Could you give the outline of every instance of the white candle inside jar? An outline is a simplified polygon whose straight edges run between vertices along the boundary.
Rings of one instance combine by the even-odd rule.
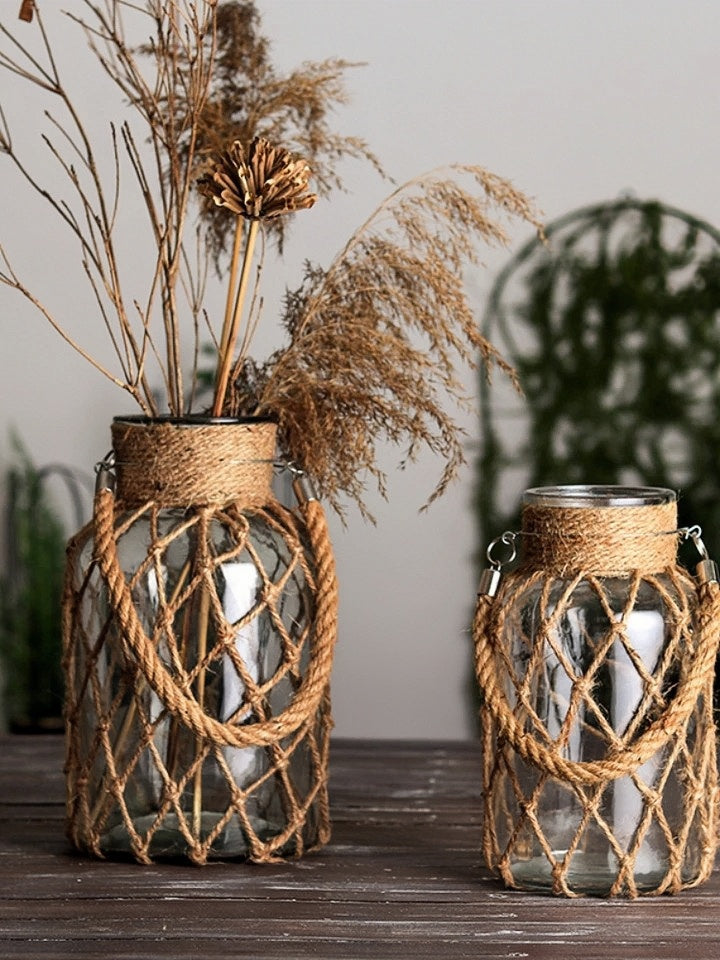
[[[629,727],[636,736],[646,725],[644,718],[654,705],[646,694],[646,685],[634,662],[633,656],[647,675],[652,676],[658,664],[665,640],[665,631],[663,618],[659,610],[634,610],[625,616],[616,618],[625,625],[625,644],[618,636],[607,664],[611,670],[612,694],[612,724],[617,736],[623,736]],[[612,784],[612,805],[616,840],[626,850],[633,841],[644,814],[646,802],[638,783],[654,788],[656,779],[661,766],[662,757],[656,754],[635,772],[634,777],[621,777]],[[639,849],[635,868],[637,872],[642,873],[656,866],[657,856],[645,843]],[[636,717],[641,705],[643,717]],[[647,829],[656,829],[652,821]]]

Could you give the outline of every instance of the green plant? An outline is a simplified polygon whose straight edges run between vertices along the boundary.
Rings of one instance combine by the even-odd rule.
[[[4,677],[6,717],[11,730],[36,730],[61,728],[63,687],[61,664],[60,606],[62,594],[66,533],[48,492],[47,481],[52,475],[63,474],[71,484],[76,483],[65,467],[53,466],[38,470],[18,440],[14,440],[16,463],[8,469],[6,476],[6,541],[5,574],[0,582],[0,655]]]
[[[680,491],[680,524],[701,523],[710,555],[720,556],[720,474],[716,466],[720,443],[720,323],[720,232],[708,223],[661,202],[628,198],[575,210],[546,227],[547,246],[533,239],[510,261],[493,286],[486,311],[484,331],[515,367],[524,396],[490,393],[482,383],[481,428],[477,506],[482,544],[506,529],[517,529],[516,502],[523,487],[564,483],[638,483],[672,487]]]

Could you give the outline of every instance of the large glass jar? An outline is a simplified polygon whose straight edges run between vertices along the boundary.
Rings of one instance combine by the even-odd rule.
[[[695,626],[698,590],[691,578],[675,565],[676,509],[674,492],[658,488],[558,487],[529,489],[523,497],[522,564],[494,596],[486,630],[492,637],[492,652],[481,642],[498,683],[483,710],[485,730],[485,854],[490,865],[498,869],[509,886],[569,895],[608,895],[670,892],[703,879],[711,867],[714,836],[715,745],[712,712],[712,671],[708,673],[683,716],[674,705],[680,687],[687,683],[700,641]]]
[[[276,438],[273,423],[152,422],[125,418],[113,423],[117,500],[112,500],[111,536],[103,538],[103,519],[96,499],[95,521],[71,547],[66,614],[68,709],[68,793],[70,834],[76,845],[100,855],[129,854],[142,861],[163,857],[268,859],[299,854],[327,839],[326,763],[329,726],[327,688],[309,696],[306,685],[315,654],[316,563],[301,516],[282,507],[269,492]],[[184,504],[173,487],[200,442],[205,453],[192,472],[195,479]],[[308,707],[288,720],[301,699]],[[232,477],[218,479],[231,460]]]

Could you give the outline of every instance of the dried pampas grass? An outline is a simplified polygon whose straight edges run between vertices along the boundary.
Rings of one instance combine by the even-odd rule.
[[[366,517],[365,484],[372,477],[384,495],[387,479],[378,465],[378,444],[388,441],[404,448],[403,463],[414,460],[423,446],[446,461],[428,503],[443,493],[464,462],[463,434],[447,405],[466,406],[469,400],[458,377],[458,367],[497,366],[514,380],[514,372],[481,333],[463,285],[463,269],[477,261],[480,243],[495,245],[508,242],[502,219],[519,218],[542,230],[537,214],[529,200],[509,182],[479,167],[455,165],[413,180],[394,191],[353,236],[327,270],[308,265],[302,287],[287,296],[285,320],[290,342],[260,367],[244,363],[236,375],[228,412],[273,414],[279,421],[280,435],[288,454],[313,476],[326,499],[342,514],[341,493],[355,500]]]

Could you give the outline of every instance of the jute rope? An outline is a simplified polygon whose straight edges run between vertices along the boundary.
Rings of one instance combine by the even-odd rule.
[[[190,860],[204,864],[224,826],[236,816],[248,841],[248,857],[257,862],[275,861],[291,846],[293,856],[305,852],[305,818],[314,817],[318,847],[329,839],[328,752],[330,725],[329,681],[337,627],[337,588],[334,559],[322,505],[313,498],[300,504],[295,514],[276,502],[269,488],[275,444],[273,424],[230,426],[230,433],[252,434],[250,443],[225,442],[225,429],[160,425],[143,426],[120,424],[113,430],[118,468],[118,500],[109,488],[97,492],[92,524],[69,544],[63,626],[67,683],[67,770],[69,833],[76,846],[103,856],[102,832],[112,809],[119,812],[135,858],[150,863],[153,837],[167,816],[176,817]],[[183,665],[182,650],[174,650],[174,621],[195,597],[217,632],[217,650],[236,671],[245,691],[242,709],[222,721],[190,687],[202,681],[206,661]],[[146,628],[132,595],[138,576],[162,578],[162,557],[176,536],[195,529],[196,552],[186,574],[181,574],[173,597],[162,600],[152,631]],[[189,778],[197,778],[205,761],[215,763],[227,782],[228,804],[214,829],[204,838],[188,824],[179,801]],[[249,550],[262,578],[260,601],[237,625],[227,624],[215,583],[216,568]],[[284,656],[273,678],[258,681],[233,645],[234,632],[264,611],[279,634]],[[164,784],[164,795],[150,831],[138,833],[124,793],[138,766],[140,755],[150,750]],[[163,708],[160,716],[185,735],[196,757],[191,772],[183,769],[176,776],[154,747],[154,722],[139,699],[145,686],[153,691]],[[312,592],[313,620],[304,634],[292,640],[284,627],[278,605],[286,581],[297,564]],[[246,805],[271,775],[279,783],[287,825],[273,837],[260,837]],[[247,534],[249,517],[255,516],[285,539],[289,558],[288,572],[279,578],[264,570]],[[138,519],[144,518],[151,533],[147,557],[129,579],[118,557],[118,543]],[[223,751],[229,748],[263,750],[271,767],[255,782],[237,783]],[[83,596],[98,575],[109,604],[108,618],[98,637],[89,636],[82,620]],[[132,699],[124,708],[126,693],[109,690],[97,661],[103,644],[119,645],[112,658],[120,661]],[[211,524],[235,531],[236,546],[218,556],[208,547]],[[289,761],[298,749],[312,765],[310,785],[300,788],[293,782]],[[292,679],[292,695],[283,710],[274,715],[268,697],[275,683]],[[88,536],[93,538],[93,560],[88,572],[79,571],[79,558]],[[168,505],[176,509],[171,533],[160,535],[160,516]],[[144,479],[139,465],[147,454],[152,456],[152,479]],[[220,469],[220,481],[198,458],[199,453]],[[97,727],[88,743],[87,710]],[[301,670],[299,657],[307,643],[310,658]],[[182,451],[193,463],[172,464]],[[103,783],[96,782],[99,764],[104,768]],[[160,499],[137,502],[151,492]],[[191,505],[182,490],[198,499]]]
[[[497,868],[508,886],[517,885],[511,865],[525,856],[515,844],[528,844],[547,861],[553,892],[567,896],[579,895],[570,879],[572,860],[591,824],[619,865],[610,894],[639,895],[635,864],[650,824],[662,833],[667,849],[667,869],[651,893],[673,892],[702,881],[711,872],[717,841],[717,771],[712,703],[714,667],[720,636],[720,587],[715,581],[696,586],[675,563],[675,503],[651,507],[563,508],[547,506],[526,507],[523,514],[523,560],[518,570],[504,578],[496,597],[479,596],[473,628],[477,677],[482,696],[485,814],[483,832],[484,853],[489,866]],[[617,644],[621,644],[643,692],[640,708],[625,730],[612,730],[602,702],[595,701],[594,682]],[[656,666],[647,665],[633,646],[628,624],[640,591],[654,591],[666,613],[666,644]],[[561,645],[560,624],[578,589],[583,597],[593,596],[608,624],[603,636],[588,635],[582,673]],[[606,786],[627,777],[643,804],[640,822],[626,848],[599,811]],[[574,836],[565,853],[557,852],[545,834],[543,796],[546,783],[562,783],[583,812],[570,831]],[[559,733],[551,734],[534,705],[536,696],[552,695],[544,665],[550,655],[570,687],[562,696],[564,718]],[[567,758],[570,734],[589,722],[593,723],[593,744],[605,741],[605,754],[598,760],[574,760]],[[532,634],[521,639],[528,658],[522,665],[513,663],[510,640],[520,628],[519,612],[529,595],[535,596]],[[663,786],[673,770],[684,811],[682,824],[672,828],[663,807]],[[684,875],[685,842],[697,845],[699,861],[693,880]],[[605,594],[617,581],[621,577],[625,602],[618,612]],[[650,784],[637,772],[656,757],[656,779]],[[526,781],[518,762],[538,772]],[[506,839],[499,842],[498,824]]]
[[[516,580],[508,578],[506,589],[497,598],[479,597],[473,627],[476,673],[486,708],[497,724],[499,732],[523,759],[557,779],[591,785],[610,781],[625,776],[638,769],[680,731],[684,729],[700,695],[707,689],[708,679],[712,677],[718,648],[720,616],[720,586],[716,583],[704,584],[698,588],[697,645],[690,668],[680,681],[673,699],[659,717],[636,739],[608,752],[604,760],[574,762],[563,757],[559,746],[540,743],[534,734],[526,731],[508,700],[497,672],[497,651],[503,642],[505,611]]]
[[[127,509],[152,501],[160,507],[191,505],[238,503],[245,509],[260,506],[267,502],[275,455],[276,427],[272,422],[177,425],[171,422],[145,423],[118,419],[111,426],[117,480],[118,498]]]
[[[224,723],[205,713],[194,698],[179,687],[142,625],[126,578],[119,563],[115,537],[114,495],[106,490],[97,494],[94,512],[95,558],[107,586],[109,599],[125,645],[147,681],[166,707],[197,735],[214,743],[236,747],[262,746],[277,742],[289,735],[316,712],[330,679],[337,625],[337,587],[334,570],[334,561],[323,510],[318,501],[310,501],[303,506],[312,551],[317,563],[318,591],[316,595],[315,627],[311,662],[301,688],[295,692],[292,702],[281,714],[266,721],[242,725]]]
[[[523,510],[522,522],[524,565],[532,569],[540,569],[559,577],[582,570],[590,571],[597,576],[623,576],[632,571],[655,573],[675,564],[676,539],[668,534],[676,529],[677,521],[677,504],[673,502],[661,505],[609,507],[602,508],[525,506]]]

